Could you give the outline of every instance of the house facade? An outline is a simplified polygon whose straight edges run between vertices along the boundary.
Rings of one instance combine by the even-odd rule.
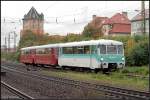
[[[131,33],[132,37],[134,35],[143,35],[143,31],[142,26],[143,22],[142,18],[141,13],[138,13],[136,16],[131,19]],[[146,9],[145,12],[145,30],[147,35],[149,35],[149,9]]]
[[[117,35],[130,35],[131,33],[131,23],[129,19],[128,20],[127,12],[121,12],[123,13],[118,13],[111,17],[112,18],[106,19],[103,23],[102,30],[103,34],[107,36],[108,35],[116,36]]]
[[[25,33],[25,31],[29,30],[36,34],[43,34],[44,32],[44,28],[43,30],[44,24],[44,17],[43,13],[39,14],[34,7],[32,7],[27,14],[24,15],[23,22],[23,29],[21,31],[21,35],[22,37]]]

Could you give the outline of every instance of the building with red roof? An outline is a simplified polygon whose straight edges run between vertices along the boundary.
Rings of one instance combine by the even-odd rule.
[[[131,33],[131,23],[129,19],[128,20],[127,12],[123,12],[121,13],[117,13],[113,16],[110,18],[105,20],[103,23],[102,31],[104,35],[130,35]]]

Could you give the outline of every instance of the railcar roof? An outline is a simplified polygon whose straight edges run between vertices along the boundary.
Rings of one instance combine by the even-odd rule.
[[[91,45],[112,45],[110,44],[117,45],[121,45],[124,43],[117,41],[113,40],[99,39],[101,40],[96,40],[84,41],[76,42],[64,43],[59,46],[61,47],[65,47],[78,46]]]
[[[21,48],[21,50],[25,50],[34,49],[47,48],[56,47],[60,47],[58,45],[60,44],[49,44],[45,45],[33,46],[29,47]]]
[[[73,42],[65,43],[51,44],[44,45],[38,46],[34,46],[22,48],[21,50],[36,49],[40,48],[44,48],[59,47],[68,47],[77,46],[92,45],[112,45],[110,44],[115,45],[121,45],[124,43],[117,41],[113,40],[99,39],[100,40],[95,40],[85,41]]]

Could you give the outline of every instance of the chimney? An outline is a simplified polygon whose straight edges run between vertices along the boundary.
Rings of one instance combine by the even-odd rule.
[[[123,14],[127,17],[128,17],[127,12],[122,12],[122,14]]]
[[[93,15],[93,21],[96,17],[96,15]]]

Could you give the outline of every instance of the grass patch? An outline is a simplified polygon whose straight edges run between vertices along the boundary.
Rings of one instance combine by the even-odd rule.
[[[135,90],[146,91],[148,90],[148,86],[149,82],[148,80],[143,80],[139,78],[130,78],[128,77],[123,74],[122,75],[122,71],[114,72],[110,75],[106,75],[101,73],[94,74],[96,73],[88,73],[69,71],[43,71],[41,72],[45,75],[64,77],[66,78],[78,80],[91,82],[94,83],[98,83],[108,85],[120,87],[125,88],[131,89]],[[129,70],[131,70],[130,68]]]
[[[132,67],[128,66],[130,67],[125,67],[125,68],[120,70],[120,73],[126,74],[127,73],[132,73],[138,75],[148,76],[149,74],[149,66],[147,65],[148,66],[144,65],[146,66],[139,66],[141,67],[137,66],[139,67],[136,66]]]

